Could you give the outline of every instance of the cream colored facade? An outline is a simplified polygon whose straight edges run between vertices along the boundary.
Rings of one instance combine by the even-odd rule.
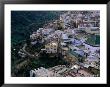
[[[46,52],[49,53],[57,53],[58,43],[56,42],[50,42],[52,43],[47,43],[49,44],[45,45]]]

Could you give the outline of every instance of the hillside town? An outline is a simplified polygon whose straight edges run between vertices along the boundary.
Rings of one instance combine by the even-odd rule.
[[[18,53],[22,58],[25,58],[27,56],[34,59],[35,58],[39,60],[40,56],[44,55],[42,54],[46,54],[50,57],[48,58],[59,58],[68,63],[64,65],[55,65],[57,66],[47,68],[43,67],[36,68],[30,71],[29,73],[30,77],[99,77],[100,75],[100,11],[68,11],[61,14],[58,20],[54,20],[43,26],[35,31],[30,35],[30,39],[29,42],[24,44],[23,48],[20,49]],[[28,43],[30,42],[30,44],[29,45],[34,46],[39,44],[38,49],[38,51],[33,52],[27,51],[29,48]],[[51,62],[55,63],[52,61],[51,61]]]

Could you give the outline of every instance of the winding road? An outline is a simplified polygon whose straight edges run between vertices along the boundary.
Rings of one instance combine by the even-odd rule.
[[[31,54],[28,52],[27,52],[25,48],[26,48],[27,44],[25,43],[22,49],[24,53],[28,55],[29,57],[34,58],[38,58],[41,51],[36,55],[35,54]]]

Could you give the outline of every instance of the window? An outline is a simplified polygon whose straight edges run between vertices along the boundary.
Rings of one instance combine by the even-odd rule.
[[[56,45],[53,46],[56,47]]]
[[[47,51],[47,53],[50,53],[50,51]]]
[[[56,53],[58,51],[53,51]]]
[[[46,48],[46,50],[49,50],[49,48]]]

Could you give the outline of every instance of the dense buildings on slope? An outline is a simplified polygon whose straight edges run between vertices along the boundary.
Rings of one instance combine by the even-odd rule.
[[[37,70],[31,70],[30,73],[31,73],[30,76],[34,76],[33,75],[33,72],[37,77],[42,76],[86,76],[99,75],[99,73],[95,73],[90,69],[88,68],[93,68],[99,71],[100,71],[100,12],[98,11],[69,11],[61,15],[60,16],[59,20],[56,20],[39,29],[31,35],[30,34],[31,43],[32,45],[36,45],[37,43],[41,43],[45,46],[44,47],[43,49],[40,49],[50,55],[55,54],[57,55],[60,54],[62,59],[70,63],[70,67],[71,66],[77,67],[75,69],[67,68],[67,66],[64,67],[60,70],[56,73],[57,70],[53,71],[52,72],[53,68],[49,69],[41,68]],[[62,72],[62,74],[59,74],[58,72]],[[56,68],[61,68],[62,66],[58,67]],[[77,63],[77,65],[74,64]],[[83,67],[81,68],[78,67]],[[43,73],[40,72],[45,72]],[[63,70],[64,69],[66,70]]]

